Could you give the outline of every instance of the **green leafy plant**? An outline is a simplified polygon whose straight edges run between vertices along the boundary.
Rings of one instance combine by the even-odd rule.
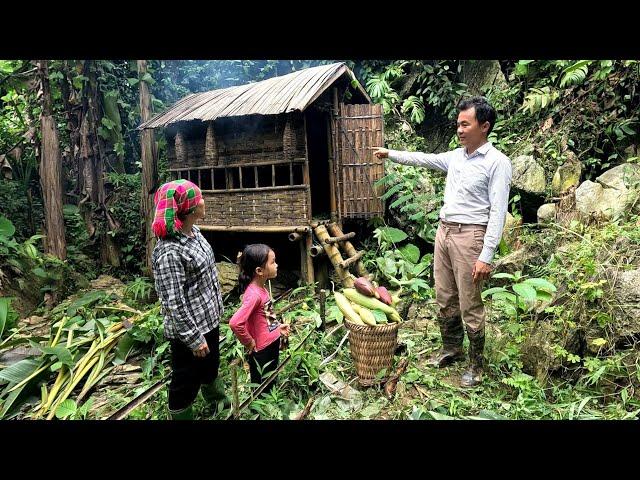
[[[397,244],[407,239],[407,234],[399,229],[391,227],[381,227],[374,230],[374,237],[378,243],[378,250],[374,259],[370,259],[365,263],[373,263],[384,280],[393,287],[409,289],[419,296],[431,296],[433,290],[425,279],[432,262],[432,254],[421,255],[418,247],[410,243],[405,244],[399,247]]]
[[[483,291],[481,295],[482,299],[489,297],[511,317],[515,317],[518,321],[520,313],[528,312],[534,308],[539,301],[549,302],[552,298],[552,294],[557,290],[553,284],[542,278],[527,278],[519,271],[513,274],[505,273],[497,273],[492,276],[493,279],[506,279],[512,282],[506,286],[493,287]]]

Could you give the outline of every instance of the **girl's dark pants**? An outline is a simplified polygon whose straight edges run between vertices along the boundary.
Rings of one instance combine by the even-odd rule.
[[[263,380],[267,378],[271,372],[277,369],[279,357],[280,339],[278,338],[265,348],[248,356],[249,362],[251,382],[255,384],[261,384]],[[264,389],[263,393],[269,393],[275,383],[275,380]]]

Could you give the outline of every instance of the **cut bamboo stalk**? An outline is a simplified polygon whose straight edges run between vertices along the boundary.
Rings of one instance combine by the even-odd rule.
[[[56,346],[57,342],[58,342],[62,332],[63,328],[67,321],[68,317],[64,316],[61,320],[60,324],[57,331],[56,335],[50,345],[52,347]]]
[[[69,371],[66,366],[62,366],[54,383],[48,395],[47,401],[43,404],[41,406],[39,410],[36,414],[36,417],[42,416],[47,412],[55,398],[55,397],[68,378]]]
[[[293,242],[301,240],[303,238],[301,234],[294,232],[293,232],[288,235],[288,239]]]
[[[344,250],[349,257],[353,257],[357,252],[355,248],[351,242],[347,240],[339,244]],[[335,223],[330,223],[327,227],[332,236],[337,237],[344,235],[344,234],[340,227]],[[358,276],[368,276],[368,273],[365,268],[361,261],[356,262],[356,272]]]
[[[338,237],[330,237],[327,239],[327,243],[334,244],[336,243],[345,241],[355,237],[355,232],[351,232]]]
[[[51,420],[55,416],[55,412],[58,406],[65,400],[66,400],[73,390],[88,372],[90,368],[100,359],[96,357],[94,357],[83,370],[78,372],[78,374],[74,376],[76,379],[71,379],[69,384],[62,394],[55,402],[51,407],[47,420]]]
[[[319,327],[320,330],[324,331],[326,328],[325,323],[326,325],[326,295],[327,291],[323,289],[319,289],[319,295],[320,313],[321,323]]]
[[[341,262],[340,265],[343,269],[346,269],[353,264],[357,262],[361,259],[364,254],[364,251],[359,251],[361,252],[358,252],[353,256]]]
[[[314,258],[319,256],[325,253],[323,247],[319,245],[314,245],[310,248],[309,253],[309,255]]]
[[[314,229],[316,235],[321,242],[323,248],[330,260],[344,286],[349,288],[353,286],[354,282],[349,274],[341,265],[343,259],[337,247],[326,242],[329,236],[326,226],[320,225]]]
[[[310,222],[310,226],[315,229],[317,226],[322,225],[327,225],[331,223],[331,220],[320,220],[316,221]]]
[[[313,245],[313,236],[312,232],[308,232],[305,236],[304,242],[300,242],[301,250],[301,257],[302,267],[305,272],[306,278],[306,283],[311,284],[315,283],[315,275],[313,261],[310,255],[310,250]]]

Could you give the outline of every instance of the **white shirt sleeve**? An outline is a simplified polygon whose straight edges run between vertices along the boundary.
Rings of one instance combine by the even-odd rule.
[[[454,151],[445,152],[437,154],[430,154],[419,152],[411,152],[405,151],[389,150],[388,157],[390,160],[396,163],[407,165],[430,168],[447,172]]]
[[[497,247],[501,239],[506,217],[512,174],[512,169],[511,162],[505,157],[498,162],[489,180],[488,190],[490,205],[489,219],[484,239],[483,249],[478,259],[483,262],[489,264],[491,263]]]

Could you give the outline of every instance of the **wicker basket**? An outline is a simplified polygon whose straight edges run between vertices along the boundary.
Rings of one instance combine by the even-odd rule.
[[[400,324],[395,322],[387,325],[368,326],[358,325],[345,320],[345,325],[349,331],[349,340],[351,355],[354,362],[360,385],[369,386],[385,382],[391,372],[394,354],[397,346],[397,334]],[[377,375],[384,369],[386,374],[381,377]]]

